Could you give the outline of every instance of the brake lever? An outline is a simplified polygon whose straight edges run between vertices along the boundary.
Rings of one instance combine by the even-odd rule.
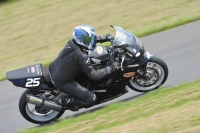
[[[124,54],[121,58],[122,59],[121,66],[121,70],[123,71],[124,70],[123,67],[123,63],[125,59],[125,58]]]

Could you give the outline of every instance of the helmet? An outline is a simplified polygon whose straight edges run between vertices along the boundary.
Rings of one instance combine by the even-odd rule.
[[[94,49],[96,46],[96,34],[95,30],[92,26],[88,25],[82,25],[75,27],[75,28],[73,32],[73,38],[76,43],[82,46],[87,49]]]

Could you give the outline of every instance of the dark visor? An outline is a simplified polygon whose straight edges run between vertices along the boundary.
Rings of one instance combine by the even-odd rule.
[[[87,45],[91,45],[89,46],[93,48],[92,49],[96,47],[96,35],[92,35],[92,37],[86,36],[83,35],[82,38],[83,43]]]

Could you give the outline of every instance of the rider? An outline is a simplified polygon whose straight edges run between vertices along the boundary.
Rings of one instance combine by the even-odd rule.
[[[101,69],[95,70],[92,66],[90,62],[90,59],[87,54],[87,50],[92,49],[94,49],[96,45],[96,42],[103,42],[110,41],[114,39],[112,35],[108,34],[105,36],[100,36],[96,37],[95,29],[92,26],[88,25],[82,25],[75,27],[75,28],[73,32],[73,38],[67,42],[67,43],[56,59],[52,62],[51,63],[49,67],[49,73],[53,84],[56,89],[69,95],[69,97],[67,98],[62,99],[60,102],[65,106],[71,110],[76,111],[80,109],[78,108],[84,107],[88,107],[94,104],[96,100],[96,95],[92,92],[82,86],[77,82],[73,78],[81,71],[83,71],[90,79],[94,80],[98,80],[110,74],[118,68],[117,64],[115,63],[114,63],[110,66]]]

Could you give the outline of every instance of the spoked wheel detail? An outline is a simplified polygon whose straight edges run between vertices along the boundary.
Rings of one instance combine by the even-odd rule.
[[[33,123],[38,124],[43,124],[48,123],[57,119],[62,116],[62,115],[64,112],[64,110],[62,110],[59,112],[52,110],[47,109],[31,104],[26,102],[26,95],[29,94],[33,95],[40,98],[43,96],[44,92],[30,90],[26,90],[22,95],[19,102],[19,108],[20,112],[25,119]],[[53,94],[48,95],[47,99],[50,100],[56,96],[56,95],[52,93]]]
[[[166,80],[168,76],[168,68],[165,62],[159,58],[158,58],[154,56],[150,60],[147,64],[146,71],[146,77],[148,78],[144,78],[142,77],[137,75],[137,74],[133,77],[131,79],[128,84],[128,87],[136,91],[143,92],[151,91],[152,90],[156,89],[163,84]]]

